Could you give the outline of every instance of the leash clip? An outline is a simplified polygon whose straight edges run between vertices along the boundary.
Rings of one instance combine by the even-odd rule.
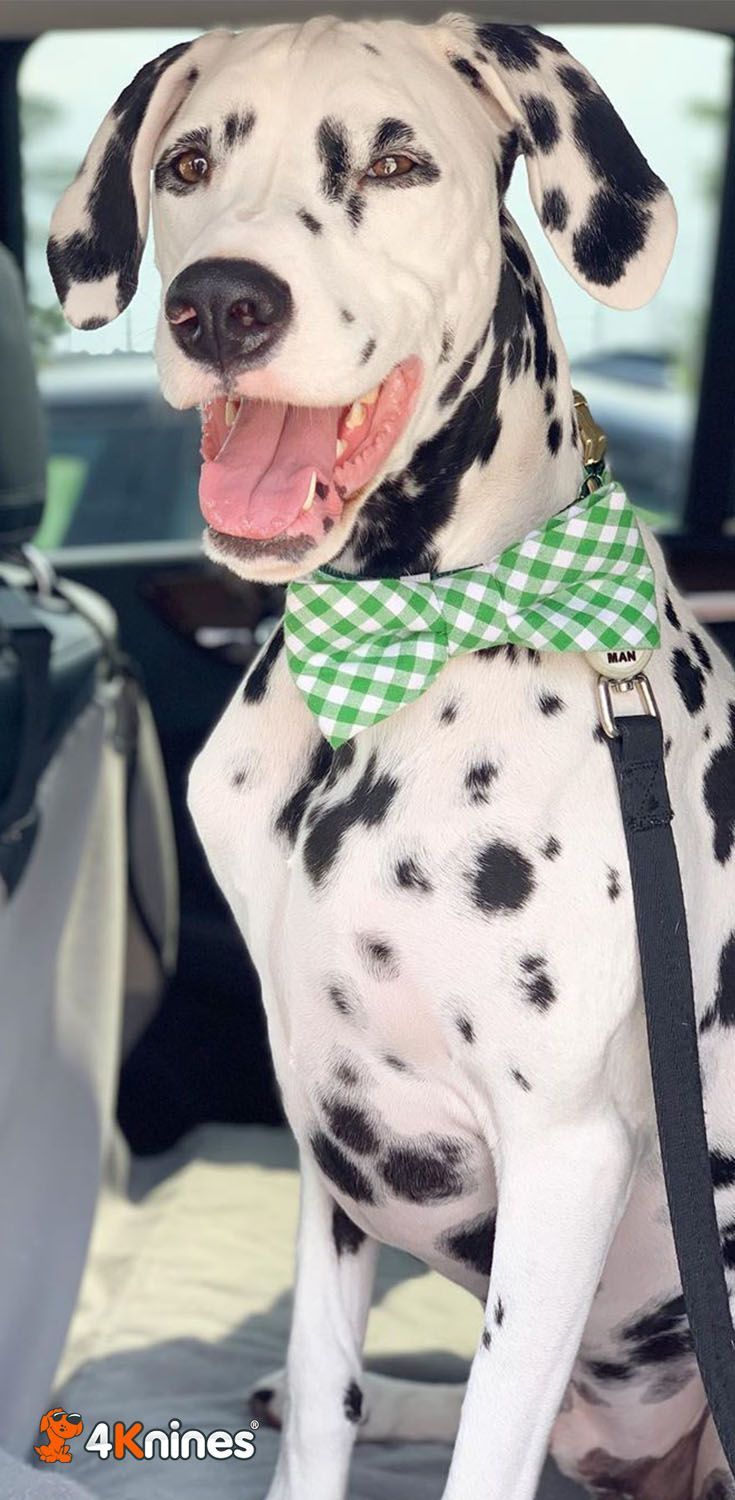
[[[615,709],[613,702],[613,693],[624,694],[636,691],[646,715],[656,718],[659,717],[656,701],[648,679],[643,673],[625,680],[614,680],[599,675],[597,681],[597,691],[600,720],[604,732],[610,740],[619,738]]]

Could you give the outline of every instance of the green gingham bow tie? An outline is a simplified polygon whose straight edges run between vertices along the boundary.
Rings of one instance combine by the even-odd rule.
[[[659,638],[654,576],[633,512],[623,490],[611,480],[485,564],[448,573],[409,575],[398,579],[345,577],[325,567],[288,586],[284,625],[288,663],[296,683],[331,746],[338,747],[366,727],[380,721],[425,691],[450,657],[507,642],[544,651],[590,651],[657,647]]]

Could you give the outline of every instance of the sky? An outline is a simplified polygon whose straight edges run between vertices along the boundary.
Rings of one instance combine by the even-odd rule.
[[[679,240],[663,290],[649,307],[634,314],[606,310],[582,292],[558,263],[538,224],[528,196],[522,162],[517,166],[509,197],[510,210],[529,239],[554,302],[564,339],[572,357],[602,348],[666,346],[692,350],[707,300],[716,230],[716,204],[708,185],[723,161],[728,110],[732,45],[726,38],[674,28],[627,26],[557,26],[554,33],[590,70],[612,100],[653,167],[672,189],[680,216]],[[41,246],[54,198],[42,181],[55,163],[64,163],[73,175],[103,114],[140,66],[166,47],[194,33],[148,29],[112,32],[50,32],[32,44],[23,61],[20,76],[21,96],[55,102],[60,113],[52,125],[25,143],[26,214],[36,230],[28,261],[31,300],[46,307],[56,301]],[[110,326],[92,333],[65,332],[55,341],[58,352],[151,349],[159,284],[148,246],[139,291],[130,309]],[[716,117],[696,118],[692,107],[704,104]]]

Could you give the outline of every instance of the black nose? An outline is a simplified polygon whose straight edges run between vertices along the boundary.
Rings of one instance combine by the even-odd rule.
[[[251,261],[213,258],[196,262],[184,269],[169,286],[165,301],[165,315],[177,344],[189,356],[207,365],[229,372],[264,363],[271,355],[290,323],[294,309],[289,285],[265,267]]]

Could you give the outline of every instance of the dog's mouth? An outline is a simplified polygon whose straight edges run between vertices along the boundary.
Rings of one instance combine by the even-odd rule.
[[[205,406],[202,413],[202,466],[199,490],[201,510],[210,528],[220,534],[265,544],[278,538],[307,538],[315,546],[342,517],[346,507],[366,490],[385,466],[411,415],[421,381],[421,362],[413,356],[394,367],[382,384],[346,406],[312,408],[274,401],[218,397]]]

